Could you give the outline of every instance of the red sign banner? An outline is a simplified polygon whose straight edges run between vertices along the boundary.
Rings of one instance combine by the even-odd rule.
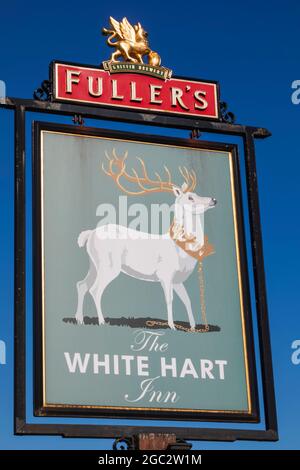
[[[165,79],[154,77],[140,73],[124,72],[112,74],[108,71],[99,68],[55,62],[53,66],[54,100],[105,106],[166,113],[209,119],[219,119],[219,110],[218,83],[177,78]]]

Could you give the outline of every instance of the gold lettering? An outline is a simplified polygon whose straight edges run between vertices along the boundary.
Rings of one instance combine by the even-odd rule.
[[[66,75],[66,93],[72,93],[72,85],[74,84],[78,84],[79,82],[79,77],[81,73],[80,71],[68,70],[67,68]]]
[[[130,82],[130,86],[131,94],[130,101],[139,102],[143,101],[141,97],[137,97],[136,94],[136,82]]]
[[[111,81],[112,83],[112,99],[120,100],[124,99],[124,96],[120,95],[118,95],[117,84],[117,80],[113,80]]]
[[[171,90],[172,97],[171,101],[171,105],[174,107],[176,107],[178,102],[178,104],[184,109],[187,110],[189,110],[189,109],[184,103],[182,100],[183,91],[181,89],[172,87]]]
[[[202,104],[200,105],[195,104],[195,109],[204,110],[208,107],[208,103],[206,99],[203,98],[206,96],[206,92],[205,91],[197,90],[194,94],[195,99],[200,103]]]
[[[97,85],[97,89],[98,90],[94,91],[94,77],[90,76],[88,78],[88,91],[91,96],[97,97],[102,95],[103,91],[103,78],[101,77],[96,77]]]
[[[163,86],[155,85],[150,84],[150,103],[153,104],[161,104],[162,102],[162,100],[158,100],[157,98],[158,96],[159,98],[162,87]]]

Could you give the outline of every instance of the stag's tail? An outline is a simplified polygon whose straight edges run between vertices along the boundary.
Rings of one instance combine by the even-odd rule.
[[[92,231],[93,230],[87,230],[82,232],[81,232],[78,238],[78,243],[79,247],[83,247],[86,243]]]

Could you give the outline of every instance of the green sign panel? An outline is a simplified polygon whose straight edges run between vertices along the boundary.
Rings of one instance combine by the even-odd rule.
[[[36,415],[64,415],[130,417],[254,421],[258,419],[247,273],[245,255],[237,149],[233,145],[112,132],[36,123],[34,163],[36,191],[36,315],[37,335]]]

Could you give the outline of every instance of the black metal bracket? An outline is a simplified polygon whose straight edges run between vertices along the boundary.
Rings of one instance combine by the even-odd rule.
[[[75,114],[72,119],[72,121],[75,125],[84,126],[84,119],[81,114]]]
[[[220,101],[220,107],[221,121],[230,124],[235,124],[236,120],[235,114],[228,110],[228,105],[226,102],[222,101],[221,103]]]
[[[41,86],[36,89],[33,94],[33,98],[36,100],[41,101],[50,101],[52,97],[53,92],[52,89],[52,82],[48,80],[44,80],[41,84]]]
[[[222,101],[221,103],[220,101],[220,118],[221,122],[233,125],[236,121],[236,119],[235,114],[228,110],[228,105],[226,102]],[[190,134],[190,138],[195,140],[201,138],[201,133],[199,129],[195,128],[191,130]]]
[[[115,439],[112,446],[113,450],[120,451],[126,451],[137,450],[138,448],[138,437],[135,435],[127,437],[122,437]]]
[[[200,133],[199,129],[192,129],[192,131],[190,133],[190,138],[193,139],[199,139],[201,136],[201,131]]]
[[[115,439],[112,446],[113,450],[120,451],[125,451],[140,450],[139,443],[139,435],[133,435],[131,436],[126,436]],[[177,451],[186,451],[191,450],[192,444],[182,439],[176,438],[176,442],[168,445],[166,449],[158,449],[156,450]]]

